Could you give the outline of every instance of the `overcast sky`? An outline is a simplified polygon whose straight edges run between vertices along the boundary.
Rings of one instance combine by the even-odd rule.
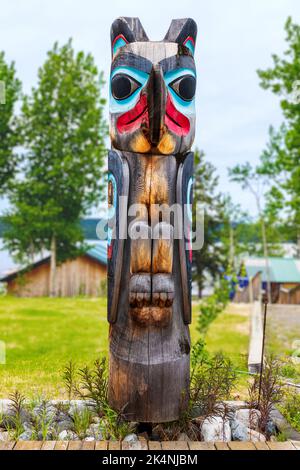
[[[256,162],[266,142],[269,124],[278,126],[282,119],[278,101],[271,93],[260,89],[256,69],[272,65],[271,53],[282,53],[285,48],[283,25],[288,15],[292,16],[294,21],[300,22],[300,0],[202,0],[151,0],[147,2],[139,0],[105,0],[0,0],[0,50],[4,50],[8,60],[15,60],[18,74],[23,83],[23,89],[27,94],[37,81],[37,69],[44,62],[46,54],[56,40],[62,45],[72,36],[76,49],[92,53],[100,70],[108,77],[110,64],[110,43],[109,32],[112,21],[119,16],[139,16],[150,39],[158,40],[164,37],[172,18],[193,17],[198,25],[198,36],[196,48],[196,59],[198,78],[197,101],[197,128],[195,144],[204,150],[208,160],[215,165],[220,176],[220,190],[231,193],[234,200],[254,214],[254,202],[249,194],[243,194],[238,186],[228,182],[227,168],[246,160]],[[2,200],[0,210],[7,206]]]

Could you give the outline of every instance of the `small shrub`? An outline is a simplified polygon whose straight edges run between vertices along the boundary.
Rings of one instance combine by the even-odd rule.
[[[206,335],[210,325],[226,307],[229,301],[229,296],[230,288],[229,283],[226,279],[222,279],[219,284],[215,288],[214,292],[212,295],[201,300],[200,305],[200,314],[198,320],[197,330],[204,336]]]
[[[299,392],[288,392],[285,396],[283,402],[279,408],[281,412],[293,428],[300,432],[300,396]]]

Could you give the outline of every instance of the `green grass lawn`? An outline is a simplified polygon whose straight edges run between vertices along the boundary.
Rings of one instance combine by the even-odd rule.
[[[1,397],[7,397],[9,393],[17,389],[28,394],[41,394],[55,396],[62,396],[61,372],[67,362],[72,358],[79,366],[90,363],[100,355],[107,354],[107,347],[108,325],[106,319],[106,299],[68,298],[51,299],[47,298],[22,298],[0,297],[0,340],[5,342],[6,348],[6,364],[0,364],[0,371]]]
[[[5,342],[6,348],[6,364],[0,364],[0,397],[6,397],[16,389],[20,390],[29,396],[39,394],[54,397],[62,397],[64,393],[61,374],[66,363],[71,359],[79,366],[90,364],[99,356],[107,355],[108,339],[108,324],[106,318],[106,299],[74,298],[24,298],[0,297],[0,340]],[[242,356],[247,354],[248,344],[248,317],[243,310],[241,315],[236,306],[229,306],[227,310],[218,317],[211,327],[207,336],[207,345],[210,352],[223,351],[231,357],[235,364],[243,368],[244,362]],[[191,327],[192,342],[196,341],[198,337],[196,329],[198,306],[194,305],[193,323]]]

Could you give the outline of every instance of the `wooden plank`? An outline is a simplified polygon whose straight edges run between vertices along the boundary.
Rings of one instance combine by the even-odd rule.
[[[103,451],[107,450],[108,446],[108,444],[106,440],[102,441],[96,441],[95,444],[95,450],[98,451],[105,450]]]
[[[216,450],[214,444],[211,442],[190,441],[189,441],[188,444],[190,450]]]
[[[267,446],[266,442],[260,441],[256,442],[254,442],[254,443],[256,450],[269,450],[268,446]]]
[[[267,442],[267,444],[270,450],[296,450],[296,449],[291,442],[287,441],[283,442],[275,442],[269,441],[271,442]]]
[[[54,450],[67,450],[68,445],[68,441],[56,441],[55,447]]]
[[[44,441],[42,444],[41,450],[54,450],[56,443],[56,441]]]
[[[217,450],[222,450],[220,451],[226,450],[230,450],[228,446],[228,444],[229,443],[225,442],[219,441],[221,442],[216,442],[214,443]]]
[[[0,451],[5,450],[11,450],[13,449],[15,445],[15,441],[0,441]]]
[[[291,441],[290,441],[294,447],[298,450],[300,450],[300,441],[297,441],[293,440]]]
[[[254,446],[253,442],[249,441],[231,441],[227,443],[229,444],[228,445],[231,450],[255,450],[255,446]]]
[[[161,443],[158,441],[149,441],[148,444],[148,449],[151,450],[161,450],[162,448]]]
[[[95,448],[95,441],[84,441],[82,442],[82,446],[81,450],[94,450]]]
[[[161,442],[162,448],[162,450],[188,450],[188,445],[186,441],[163,441]]]
[[[73,451],[76,450],[81,450],[82,446],[82,441],[76,440],[78,441],[69,441],[69,444],[67,450]]]
[[[109,441],[108,444],[108,450],[114,451],[119,450],[121,450],[121,445],[120,441]]]
[[[14,445],[14,450],[40,450],[42,446],[42,441],[17,441],[15,447]]]

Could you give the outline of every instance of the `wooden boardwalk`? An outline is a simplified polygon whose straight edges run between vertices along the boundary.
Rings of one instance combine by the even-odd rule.
[[[134,443],[111,441],[43,441],[0,441],[0,451],[9,450],[82,450],[105,451],[132,450],[169,451],[179,451],[222,450],[253,450],[300,450],[300,441],[272,442],[252,442],[248,441],[242,442],[235,441],[227,442],[217,442],[213,443],[193,441],[188,442],[182,441],[151,441],[141,440]]]

